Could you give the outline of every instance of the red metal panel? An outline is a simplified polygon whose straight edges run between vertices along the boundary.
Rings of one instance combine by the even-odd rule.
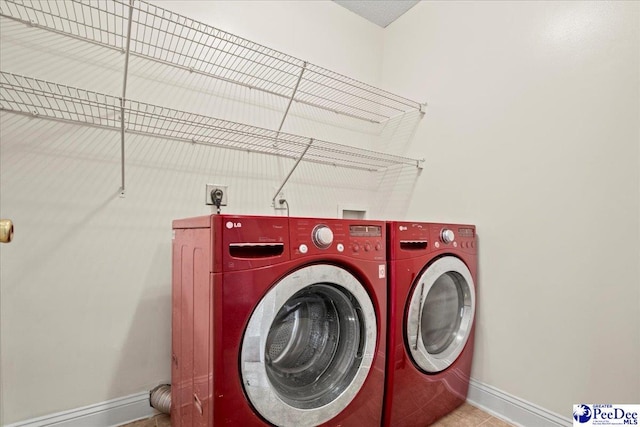
[[[210,416],[211,405],[209,374],[209,359],[211,347],[212,332],[210,328],[209,315],[212,301],[210,289],[208,268],[209,264],[208,253],[201,248],[196,248],[194,255],[194,293],[193,304],[194,308],[193,321],[194,337],[193,352],[193,370],[194,382],[193,403],[195,407],[193,413],[194,421],[193,426],[207,427]]]
[[[208,320],[211,301],[207,296],[209,291],[210,237],[209,229],[205,228],[180,229],[174,229],[173,254],[173,288],[172,305],[173,310],[172,341],[172,355],[173,359],[172,376],[172,425],[182,427],[197,425],[207,425],[208,416],[205,412],[210,407],[208,348],[210,347],[211,333]]]
[[[182,248],[183,232],[175,230],[172,245],[172,359],[171,370],[172,390],[171,415],[179,414],[181,401],[179,398],[178,390],[183,382],[182,376],[182,372],[179,368],[178,361],[178,357],[181,353],[182,319],[181,315],[182,311],[181,307],[182,301]],[[182,427],[183,423],[177,415],[172,417],[172,423],[174,427]]]

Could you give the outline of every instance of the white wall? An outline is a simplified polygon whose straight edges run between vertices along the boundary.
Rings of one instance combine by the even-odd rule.
[[[133,394],[170,380],[170,299],[171,219],[213,212],[204,204],[206,183],[229,184],[229,213],[273,214],[271,198],[294,161],[128,134],[126,153],[126,197],[120,198],[120,132],[34,118],[2,111],[0,115],[0,216],[15,221],[15,241],[0,248],[2,398],[1,425]],[[331,2],[215,2],[163,2],[159,5],[364,81],[377,84],[381,64],[382,30]],[[124,54],[1,18],[1,70],[120,96]],[[132,57],[127,96],[134,99],[274,128],[281,120],[282,101],[224,87],[204,78]],[[385,207],[374,207],[374,189],[390,185],[378,174],[304,163],[285,189],[293,215],[337,216],[338,204],[365,206],[381,215]],[[347,143],[332,137],[353,136],[356,146],[379,138],[377,133],[362,133],[361,125],[325,125],[304,109],[287,118],[285,130]],[[394,209],[406,208],[410,191],[406,190]],[[232,96],[221,100],[214,97],[220,92]],[[393,180],[407,178],[396,170]],[[248,100],[246,104],[236,102],[233,97]],[[255,108],[262,103],[274,108]],[[413,184],[411,179],[399,186]]]
[[[300,110],[284,124],[289,131],[357,145],[372,144],[428,160],[419,181],[413,172],[395,172],[382,184],[377,177],[313,165],[303,166],[288,188],[293,214],[335,216],[338,203],[365,204],[379,217],[477,222],[481,241],[480,308],[474,378],[565,415],[573,402],[640,402],[639,178],[639,7],[637,3],[421,2],[384,31],[331,2],[215,2],[161,2],[166,7],[334,70],[431,104],[419,127],[413,120],[379,132],[351,124],[325,125],[322,117]],[[170,276],[170,220],[210,212],[203,202],[205,182],[230,184],[230,213],[270,214],[271,193],[291,165],[288,161],[133,135],[127,137],[127,197],[119,198],[119,133],[5,113],[0,114],[0,217],[13,219],[17,227],[14,243],[0,247],[1,336],[3,405],[0,422],[9,423],[134,393],[169,380]],[[2,70],[119,95],[121,88],[122,55],[2,19]],[[230,102],[220,106],[211,95],[227,89],[202,79],[132,58],[129,97],[273,127],[280,123],[277,112]],[[373,206],[374,192],[380,188],[392,191],[392,206]]]
[[[569,418],[573,402],[640,403],[640,210],[640,129],[640,3],[632,2],[421,2],[385,31],[383,84],[395,91],[427,99],[429,107],[411,150],[428,153],[424,174],[417,185],[407,217],[477,223],[480,242],[479,312],[473,378]]]

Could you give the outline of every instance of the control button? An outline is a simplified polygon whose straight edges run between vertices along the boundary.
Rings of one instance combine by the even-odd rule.
[[[301,244],[299,247],[299,249],[300,253],[305,254],[308,252],[308,248],[306,244]]]
[[[440,243],[436,241],[434,244],[435,247],[438,248],[440,247]]]
[[[353,253],[354,252],[358,252],[359,250],[360,249],[358,244],[356,243],[355,242],[352,246]]]
[[[369,243],[365,243],[364,248],[365,251],[367,252],[371,250],[371,245]]]
[[[453,246],[456,247],[458,246],[458,243],[457,242],[453,242]]]
[[[314,243],[317,247],[321,249],[325,249],[329,247],[333,241],[333,234],[332,230],[328,227],[324,225],[319,225],[314,228],[312,235],[312,239]]]
[[[375,250],[377,251],[381,250],[381,245],[378,241],[375,246]]]
[[[448,229],[443,229],[440,234],[441,240],[446,244],[448,244],[454,241],[455,237],[454,233],[452,230]]]
[[[338,252],[343,252],[344,250],[344,245],[340,243],[336,246]]]

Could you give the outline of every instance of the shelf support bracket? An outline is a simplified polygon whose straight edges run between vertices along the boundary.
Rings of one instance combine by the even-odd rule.
[[[275,193],[272,199],[272,207],[276,207],[276,199],[278,195],[286,184],[293,173],[306,154],[309,149],[315,140],[312,137],[309,142],[303,151],[282,183]]]
[[[304,62],[290,98],[282,119],[279,127],[277,132],[280,133],[283,127],[284,123],[296,94],[304,73],[308,64],[305,60]]]
[[[125,50],[124,68],[123,87],[122,96],[120,99],[121,104],[120,108],[121,130],[121,178],[120,197],[124,197],[125,191],[125,112],[126,94],[130,48],[134,0],[130,0],[129,5],[127,36]]]

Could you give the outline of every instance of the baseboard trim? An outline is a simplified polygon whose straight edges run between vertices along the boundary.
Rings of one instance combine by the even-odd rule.
[[[540,427],[564,427],[572,425],[572,421],[555,413],[517,397],[496,388],[473,379],[471,379],[469,388],[468,399],[469,403],[497,417],[516,425],[527,427],[533,426]]]
[[[149,392],[145,391],[125,397],[32,419],[11,424],[5,427],[43,427],[47,426],[66,427],[112,427],[152,416],[159,413],[149,405]],[[527,427],[533,426],[540,427],[563,427],[573,425],[571,420],[484,383],[471,379],[469,387],[468,401],[472,404],[497,417],[516,425]]]
[[[149,392],[147,391],[87,406],[19,422],[5,426],[8,427],[42,427],[46,426],[67,427],[112,427],[137,420],[150,417],[158,413],[155,409],[150,406],[149,399]]]

